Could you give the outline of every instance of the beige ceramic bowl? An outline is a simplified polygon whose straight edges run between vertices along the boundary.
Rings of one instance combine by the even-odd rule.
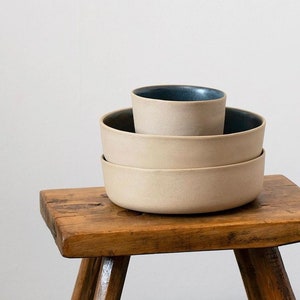
[[[127,167],[111,163],[102,158],[102,167],[106,192],[111,201],[122,207],[133,210],[151,213],[172,214],[187,214],[213,212],[237,207],[247,203],[255,199],[261,191],[263,185],[265,153],[263,151],[260,156],[252,160],[232,165],[208,168],[180,169],[147,169]]]
[[[139,134],[134,133],[132,110],[128,108],[110,113],[101,118],[100,123],[102,139],[103,152],[107,160],[112,163],[127,166],[145,168],[193,168],[217,166],[231,164],[249,160],[258,156],[262,150],[265,126],[265,120],[260,116],[256,114],[235,108],[226,108],[225,127],[224,134],[211,136],[166,136]]]
[[[158,86],[148,86],[136,89],[131,93],[135,131],[139,133],[180,136],[193,135],[214,135],[223,133],[225,112],[226,96],[224,92],[212,88],[184,85],[160,85]]]

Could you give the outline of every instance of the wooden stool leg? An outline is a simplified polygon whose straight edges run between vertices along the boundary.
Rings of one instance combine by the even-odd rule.
[[[115,257],[103,257],[98,278],[97,284],[95,292],[94,300],[120,300],[125,279],[130,258],[130,256],[117,256]]]
[[[235,254],[240,270],[248,297],[251,300],[270,300],[268,299],[277,300],[292,300],[296,299],[293,292],[286,272],[282,261],[280,253],[277,247],[271,248],[243,249],[234,250]]]
[[[100,268],[101,262],[101,257],[97,258],[84,258],[82,259],[79,271],[75,285],[72,297],[72,300],[92,300],[94,297],[95,289]]]

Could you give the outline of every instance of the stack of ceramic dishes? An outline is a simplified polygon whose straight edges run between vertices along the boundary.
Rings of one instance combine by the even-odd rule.
[[[188,214],[214,212],[237,207],[253,201],[261,192],[263,183],[265,154],[263,148],[265,125],[264,118],[252,112],[225,106],[226,96],[223,92],[215,89],[191,86],[178,86],[172,85],[146,87],[137,89],[132,92],[132,107],[108,113],[100,119],[100,124],[103,149],[102,166],[105,188],[111,201],[122,207],[143,212],[169,214]]]

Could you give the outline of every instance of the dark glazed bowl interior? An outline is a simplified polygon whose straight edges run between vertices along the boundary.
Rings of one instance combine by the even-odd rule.
[[[141,97],[155,99],[159,100],[178,101],[196,101],[215,100],[224,97],[225,93],[219,90],[210,88],[193,86],[179,85],[164,85],[162,86],[151,86],[139,88],[133,91],[134,94]]]
[[[241,132],[253,129],[260,126],[263,122],[263,118],[256,114],[251,112],[245,111],[239,109],[226,107],[225,117],[224,134],[229,134]],[[133,116],[131,108],[112,113],[104,118],[103,123],[109,127],[119,130],[133,133],[135,132],[134,127]]]

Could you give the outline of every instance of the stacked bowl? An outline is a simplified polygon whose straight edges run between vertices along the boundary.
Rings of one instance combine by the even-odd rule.
[[[132,107],[108,113],[100,119],[100,124],[103,148],[102,167],[106,191],[112,202],[122,207],[143,212],[167,214],[189,214],[213,212],[238,207],[254,200],[261,192],[263,183],[265,154],[263,147],[265,124],[264,118],[255,113],[236,108],[226,107],[226,95],[220,90],[202,87],[175,85],[168,86],[153,86],[136,89],[132,93]]]

